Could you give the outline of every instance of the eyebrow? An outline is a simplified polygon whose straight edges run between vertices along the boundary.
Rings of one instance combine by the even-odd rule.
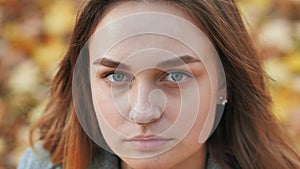
[[[112,68],[120,68],[122,69],[129,70],[129,66],[120,62],[105,58],[100,58],[93,62],[94,65],[100,65]]]
[[[196,58],[189,55],[183,55],[185,56],[180,56],[180,57],[168,60],[162,62],[157,64],[158,67],[171,67],[178,66],[191,63],[197,62],[201,62],[200,60]],[[93,62],[94,65],[100,65],[112,68],[119,68],[127,70],[129,70],[129,66],[120,62],[116,61],[106,58],[100,58]]]
[[[185,56],[180,56],[177,58],[172,59],[168,60],[162,62],[157,65],[159,67],[171,67],[178,66],[191,63],[197,62],[201,62],[200,59],[198,59],[189,55],[183,55]]]

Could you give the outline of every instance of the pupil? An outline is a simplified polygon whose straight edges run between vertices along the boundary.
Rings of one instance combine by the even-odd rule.
[[[122,81],[124,77],[124,75],[119,73],[115,73],[117,74],[113,74],[113,79],[116,81]]]
[[[183,74],[179,73],[175,73],[172,75],[172,79],[175,81],[179,81],[183,78]]]

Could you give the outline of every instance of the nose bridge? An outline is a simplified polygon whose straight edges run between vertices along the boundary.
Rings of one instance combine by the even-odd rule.
[[[155,84],[148,79],[150,78],[146,78],[144,79],[138,79],[133,85],[130,91],[131,109],[129,113],[129,119],[136,123],[143,123],[143,124],[151,122],[160,117],[161,113],[160,107],[157,105],[153,104],[153,101],[150,101],[156,98],[151,94],[154,90],[155,92]],[[150,99],[150,95],[152,95],[151,97]]]
[[[153,84],[151,84],[150,80],[146,79],[138,79],[133,85],[130,91],[131,99],[130,97],[131,101],[132,107],[136,109],[138,111],[144,112],[148,110],[146,109],[149,109],[151,105],[149,96],[151,92],[154,88]]]

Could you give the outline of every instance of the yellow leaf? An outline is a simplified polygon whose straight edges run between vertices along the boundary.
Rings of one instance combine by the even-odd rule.
[[[39,70],[37,66],[30,60],[23,62],[19,65],[13,69],[8,80],[8,84],[11,91],[12,89],[13,93],[20,94],[30,92],[34,92],[36,89],[38,85],[39,81]]]
[[[46,69],[54,67],[58,63],[60,59],[63,55],[64,51],[65,51],[66,47],[65,43],[59,40],[60,39],[56,39],[51,41],[46,44],[42,44],[36,47],[36,49],[34,50],[32,55],[33,57],[34,62],[38,64],[42,69]]]
[[[283,84],[289,82],[293,77],[293,76],[285,64],[282,64],[282,60],[281,60],[278,58],[271,58],[267,60],[265,60],[264,65],[264,67],[266,71],[276,82],[275,81],[276,85],[278,85]]]
[[[286,64],[288,69],[290,69],[288,70],[292,72],[299,73],[300,75],[300,50],[299,52],[295,52],[290,54],[283,58],[284,63]]]
[[[71,1],[54,1],[54,2],[49,8],[46,12],[43,25],[44,29],[45,30],[47,34],[55,35],[59,36],[67,33],[70,32],[74,21],[75,15],[75,10],[74,3],[71,3]]]

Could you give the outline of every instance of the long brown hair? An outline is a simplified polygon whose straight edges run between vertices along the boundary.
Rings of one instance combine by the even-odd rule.
[[[242,20],[234,0],[174,0],[170,2],[190,13],[191,16],[202,25],[203,30],[211,40],[218,52],[224,67],[226,75],[228,91],[228,103],[221,121],[213,135],[208,139],[207,143],[210,152],[215,160],[225,169],[233,168],[254,169],[275,169],[300,168],[300,158],[293,146],[292,142],[288,138],[283,128],[280,126],[270,110],[270,106],[272,102],[271,98],[267,90],[266,85],[268,79],[262,68],[260,60]],[[70,169],[83,169],[87,167],[90,162],[94,151],[100,151],[83,130],[78,120],[73,106],[72,89],[72,77],[75,65],[81,50],[88,40],[106,8],[117,0],[89,0],[84,6],[78,17],[71,39],[70,45],[64,58],[59,65],[59,70],[54,78],[51,88],[51,93],[49,102],[43,116],[37,123],[32,126],[31,133],[31,143],[33,144],[33,133],[37,130],[45,148],[51,153],[51,159],[54,164],[62,164],[63,168]],[[77,94],[85,97],[85,111],[93,111],[90,94],[88,74],[83,75],[75,78],[85,89],[85,93]],[[88,67],[79,71],[88,73]],[[88,58],[83,58],[82,62],[88,63]]]

